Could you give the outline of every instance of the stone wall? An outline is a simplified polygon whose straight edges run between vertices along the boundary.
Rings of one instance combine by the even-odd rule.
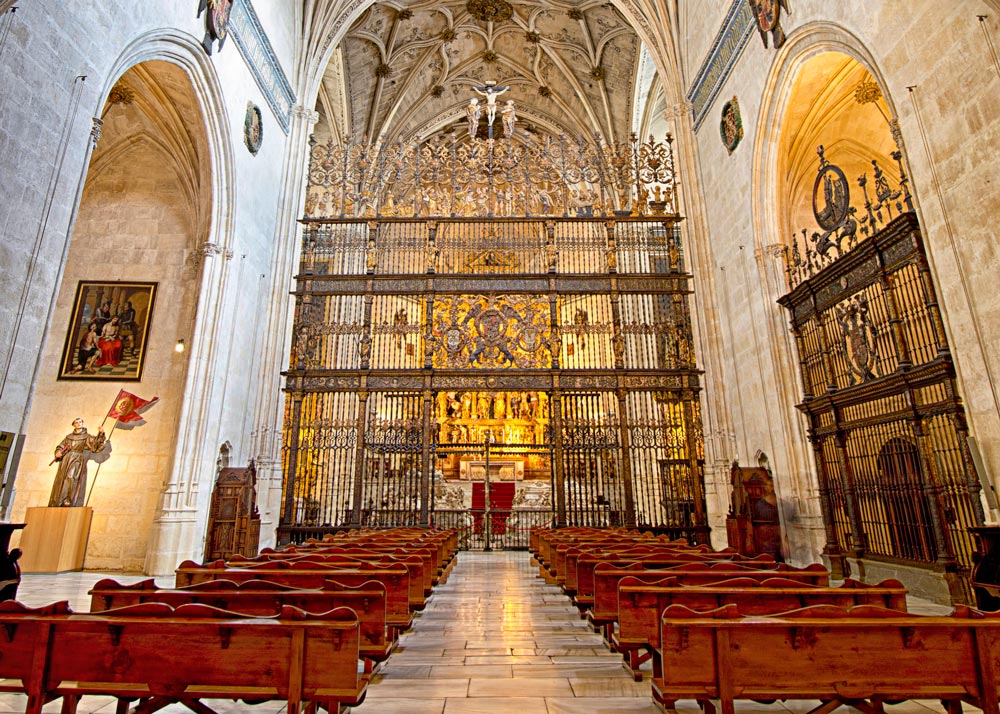
[[[794,349],[788,337],[787,318],[775,301],[786,289],[780,259],[774,248],[788,239],[777,230],[782,224],[774,210],[775,171],[783,105],[798,65],[821,51],[834,50],[856,58],[873,72],[900,122],[919,213],[930,250],[973,434],[980,441],[991,477],[1000,473],[1000,422],[992,377],[1000,372],[997,292],[993,288],[996,259],[991,230],[999,168],[987,158],[1000,136],[1000,123],[992,120],[1000,109],[1000,82],[977,15],[988,11],[986,3],[888,2],[827,3],[816,0],[789,0],[790,12],[782,13],[782,26],[788,38],[782,50],[765,49],[756,30],[695,136],[701,187],[710,234],[694,238],[705,241],[712,255],[719,330],[723,337],[724,385],[707,376],[706,393],[729,388],[729,415],[736,426],[733,453],[721,456],[751,463],[758,452],[766,452],[773,470],[792,557],[797,562],[817,559],[823,540],[813,464],[801,417],[793,406],[802,399]],[[731,156],[720,141],[719,122],[723,103],[735,95],[739,98],[745,136]],[[704,58],[704,49],[685,58],[687,87]],[[992,16],[985,26],[996,39],[1000,23]],[[718,18],[706,31],[713,35],[722,21]],[[686,20],[693,25],[702,20],[692,16]]]
[[[196,18],[197,3],[65,3],[51,0],[20,5],[0,60],[0,172],[5,178],[5,199],[0,205],[4,274],[0,281],[0,355],[13,354],[0,399],[0,429],[27,434],[11,516],[47,501],[54,468],[47,467],[56,440],[68,431],[68,421],[79,413],[93,431],[120,386],[145,397],[159,396],[162,402],[147,414],[149,425],[113,436],[114,453],[103,468],[94,497],[95,529],[87,567],[169,572],[180,559],[201,554],[207,506],[220,444],[232,442],[234,464],[246,463],[251,455],[250,440],[266,318],[279,204],[285,185],[287,138],[232,37],[210,59],[199,45],[205,33],[204,19]],[[197,102],[205,146],[198,159],[206,166],[204,214],[193,226],[170,178],[155,171],[165,162],[147,147],[135,147],[84,190],[91,118],[99,113],[114,82],[130,66],[158,58],[184,69]],[[165,288],[157,302],[146,369],[141,382],[109,385],[56,382],[56,370],[76,281],[82,278],[134,277],[161,281]],[[277,60],[294,84],[297,14],[266,1],[259,16],[265,32],[275,32]],[[261,107],[265,142],[256,157],[243,145],[243,123],[248,101]],[[92,245],[114,245],[118,256],[76,260]],[[178,356],[172,346],[183,337],[189,350]],[[173,145],[159,148],[172,154],[183,149]],[[79,204],[76,233],[69,230]]]

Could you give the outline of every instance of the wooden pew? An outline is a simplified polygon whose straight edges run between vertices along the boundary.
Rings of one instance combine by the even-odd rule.
[[[575,527],[557,529],[547,528],[533,528],[532,532],[538,544],[532,553],[540,568],[540,574],[544,577],[554,576],[558,569],[556,553],[559,546],[577,546],[634,542],[649,542],[655,538],[651,534],[620,528],[600,529]]]
[[[660,556],[675,556],[676,560],[686,561],[742,559],[732,548],[714,552],[708,545],[692,547],[686,544],[629,543],[611,546],[591,547],[576,546],[565,549],[561,548],[557,549],[557,557],[561,570],[556,577],[557,582],[568,595],[574,596],[579,589],[579,581],[581,577],[581,563],[593,563],[603,560],[625,561],[651,559]]]
[[[130,585],[123,585],[112,579],[101,579],[91,590],[91,612],[99,612],[149,602],[165,603],[173,607],[197,603],[244,615],[275,616],[285,606],[295,607],[307,613],[324,613],[339,607],[348,607],[356,613],[360,624],[360,654],[369,673],[373,670],[373,664],[387,659],[397,640],[395,629],[388,627],[386,614],[387,594],[385,584],[376,580],[370,580],[354,587],[333,581],[326,581],[321,589],[303,589],[263,580],[252,580],[241,583],[225,580],[216,580],[176,589],[158,588],[153,578]]]
[[[648,568],[645,563],[631,563],[623,566],[607,563],[598,564],[594,570],[594,604],[587,617],[596,628],[617,620],[619,606],[618,599],[619,585],[623,578],[630,577],[633,583],[659,584],[667,578],[672,578],[678,585],[703,585],[738,577],[744,577],[762,580],[779,577],[819,586],[829,586],[829,573],[822,564],[814,564],[800,568],[781,563],[767,570],[729,561],[688,563],[668,569]]]
[[[411,580],[415,579],[422,584],[422,594],[428,597],[437,581],[437,566],[432,552],[427,549],[395,549],[382,551],[371,548],[344,547],[316,549],[306,551],[281,551],[261,554],[254,558],[234,556],[226,561],[227,566],[243,568],[268,567],[270,563],[314,562],[322,564],[331,564],[349,562],[381,563],[392,562],[401,562],[407,564],[411,574]]]
[[[386,613],[387,622],[397,633],[408,629],[412,623],[410,600],[409,572],[403,564],[384,566],[362,564],[340,567],[321,567],[311,563],[271,569],[254,568],[250,569],[226,568],[223,561],[201,565],[191,561],[186,561],[177,568],[175,583],[178,588],[215,580],[228,580],[239,583],[263,579],[284,585],[301,588],[322,589],[328,579],[352,587],[356,587],[370,580],[380,581],[385,587],[387,596]]]
[[[669,551],[660,555],[651,555],[634,558],[614,556],[610,557],[594,556],[581,557],[577,564],[577,575],[576,592],[573,598],[576,605],[581,612],[581,616],[585,616],[585,612],[593,606],[595,599],[595,569],[600,564],[624,566],[638,563],[649,569],[666,569],[687,564],[701,564],[706,565],[722,562],[739,566],[744,569],[773,570],[777,565],[771,556],[766,554],[752,558],[748,558],[731,552],[709,553],[686,553]]]
[[[242,699],[250,701],[286,701],[288,714],[297,714],[304,703],[338,713],[341,705],[358,705],[364,698],[369,678],[358,673],[359,624],[355,613],[346,607],[310,617],[295,608],[285,607],[277,617],[263,618],[236,614],[197,604],[173,608],[164,604],[143,604],[95,614],[72,614],[66,603],[35,610],[10,601],[0,606],[0,678],[18,680],[7,684],[5,691],[18,691],[28,695],[26,714],[40,714],[44,703],[63,697],[63,714],[74,714],[81,696],[106,695],[119,698],[118,714],[126,714],[129,701],[140,700],[133,713],[148,714],[179,701],[198,714],[214,712],[202,699]]]
[[[458,549],[458,529],[438,530],[406,527],[384,530],[360,529],[325,535],[321,540],[309,539],[305,543],[289,546],[277,552],[305,552],[343,546],[358,547],[371,546],[381,548],[387,547],[404,548],[430,548],[436,553],[435,561],[443,581],[454,562]],[[276,552],[272,549],[263,549],[261,553]]]
[[[960,714],[962,701],[981,708],[985,714],[1000,713],[997,662],[1000,658],[1000,614],[981,612],[959,605],[950,617],[919,616],[872,606],[846,608],[820,605],[766,617],[742,616],[734,604],[709,612],[697,612],[675,604],[663,613],[661,635],[662,677],[652,679],[653,700],[670,709],[678,699],[696,699],[708,714],[714,714],[719,702],[723,714],[734,714],[734,700],[817,699],[821,702],[810,714],[826,714],[845,703],[867,714],[883,712],[883,703],[919,699],[941,700],[950,714]]]
[[[626,576],[619,584],[617,631],[612,637],[613,648],[621,654],[636,681],[641,681],[642,675],[638,668],[652,658],[654,678],[662,674],[656,653],[660,644],[660,615],[670,605],[681,605],[696,611],[714,610],[729,604],[735,604],[743,615],[767,615],[821,604],[848,607],[859,605],[875,605],[893,610],[906,611],[906,588],[897,580],[887,580],[873,586],[849,579],[838,587],[817,586],[785,578],[770,578],[765,580],[743,577],[700,586],[680,585],[676,579],[660,585],[648,585]]]

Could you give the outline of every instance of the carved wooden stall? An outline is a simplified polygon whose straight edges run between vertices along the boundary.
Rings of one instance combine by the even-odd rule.
[[[601,164],[609,155],[584,146],[527,148],[504,140],[493,146],[477,140],[457,146],[427,145],[388,148],[362,157],[357,147],[314,146],[290,363],[287,371],[283,507],[279,537],[288,541],[342,527],[431,524],[475,529],[461,486],[487,478],[514,482],[517,492],[502,545],[527,544],[527,527],[546,523],[661,527],[704,543],[708,532],[704,501],[698,371],[694,359],[689,309],[690,277],[685,271],[676,216],[665,199],[649,209],[645,196],[671,199],[673,174],[669,142],[612,146],[625,164]],[[550,507],[519,509],[522,489],[533,485],[551,492]],[[597,217],[632,196],[634,209]]]
[[[730,510],[726,520],[728,545],[743,555],[753,557],[763,554],[771,555],[779,562],[783,562],[781,526],[772,474],[764,467],[741,467],[734,461],[731,470]]]
[[[213,492],[208,521],[205,554],[206,561],[229,558],[233,555],[257,556],[259,545],[260,519],[256,499],[256,476],[255,465],[252,460],[246,468],[230,467],[220,469]]]
[[[968,577],[974,548],[968,528],[983,523],[980,488],[967,441],[965,416],[920,227],[913,209],[901,157],[896,151],[898,185],[874,162],[873,186],[862,176],[863,205],[858,209],[850,205],[850,191],[842,171],[825,159],[821,146],[814,205],[821,231],[793,242],[788,257],[789,293],[778,301],[790,311],[805,396],[799,408],[808,416],[826,530],[826,551],[836,578],[848,574],[847,558],[888,561],[930,569],[943,575],[954,601],[970,602]]]

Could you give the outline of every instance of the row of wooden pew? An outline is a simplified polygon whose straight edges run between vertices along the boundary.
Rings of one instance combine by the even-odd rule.
[[[205,699],[240,699],[249,702],[285,700],[290,714],[321,708],[334,713],[363,701],[371,674],[390,654],[401,632],[411,625],[413,613],[423,608],[433,586],[446,580],[456,558],[457,531],[406,528],[381,531],[352,531],[280,550],[266,549],[256,557],[201,564],[186,561],[177,570],[175,588],[159,588],[152,578],[129,586],[105,578],[91,589],[91,613],[72,613],[65,601],[34,610],[15,602],[0,603],[0,691],[28,694],[27,713],[38,714],[44,704],[62,697],[64,714],[74,714],[81,696],[96,694],[118,697],[118,714],[125,714],[134,701],[134,714],[149,714],[178,701],[199,714],[213,714]]]
[[[906,612],[906,590],[896,579],[869,586],[849,579],[837,587],[830,587],[828,573],[820,564],[797,569],[766,558],[747,559],[730,550],[717,551],[626,530],[567,528],[532,530],[529,546],[545,581],[559,584],[615,651],[620,652],[637,681],[642,679],[641,664],[652,659],[652,695],[661,708],[672,709],[679,699],[696,699],[708,714],[720,706],[724,714],[733,714],[735,700],[819,699],[815,714],[826,714],[844,703],[869,714],[881,712],[884,703],[913,699],[939,699],[951,714],[958,714],[964,701],[992,714],[999,714],[1000,616],[960,607],[949,617],[916,616]]]

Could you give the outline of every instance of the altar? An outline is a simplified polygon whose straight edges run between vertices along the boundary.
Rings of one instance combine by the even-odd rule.
[[[489,463],[490,471],[490,480],[494,482],[505,481],[522,481],[524,477],[524,461],[520,459],[515,460],[509,459],[491,459]],[[461,460],[459,468],[460,480],[485,481],[486,473],[486,460]]]

